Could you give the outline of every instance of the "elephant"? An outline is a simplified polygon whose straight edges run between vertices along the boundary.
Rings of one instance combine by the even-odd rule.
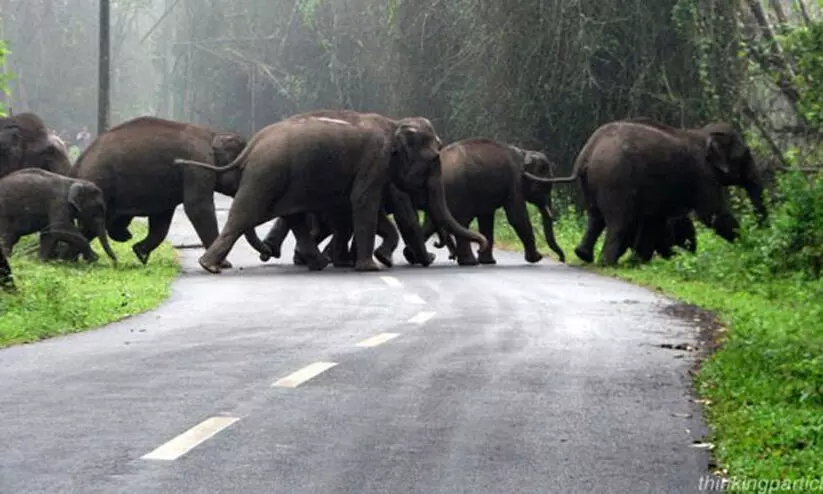
[[[633,248],[635,252],[636,260],[647,263],[657,251],[665,260],[671,258],[674,253],[671,247],[678,246],[692,253],[696,252],[697,248],[696,230],[688,214],[664,219],[663,224],[657,223],[655,218],[645,219],[641,221]]]
[[[0,178],[23,168],[38,168],[68,176],[71,165],[67,152],[50,139],[45,124],[39,116],[33,113],[28,112],[18,114],[0,119]]]
[[[602,259],[606,265],[615,265],[624,252],[636,242],[638,229],[645,222],[661,226],[668,218],[680,216],[695,211],[699,220],[729,242],[734,242],[738,235],[739,223],[730,211],[724,187],[733,183],[743,183],[759,213],[765,214],[752,156],[742,138],[731,125],[719,121],[698,129],[676,129],[643,121],[623,121],[608,122],[595,130],[579,153],[570,177],[539,179],[548,183],[578,183],[587,207],[588,225],[583,238],[575,249],[576,255],[585,262],[594,262],[594,246],[603,229],[607,230]]]
[[[534,204],[540,212],[547,244],[558,256],[561,262],[565,262],[565,255],[555,239],[551,209],[551,184],[533,181],[533,177],[552,177],[556,166],[542,152],[527,150],[489,138],[476,137],[454,142],[441,150],[441,160],[448,207],[459,223],[467,227],[477,217],[480,232],[489,240],[487,249],[479,251],[476,258],[467,242],[458,239],[455,246],[447,240],[447,244],[460,265],[496,264],[493,254],[494,218],[496,210],[502,207],[524,246],[526,262],[537,263],[543,258],[537,250],[526,202]],[[427,239],[438,231],[437,227],[427,218],[423,227],[423,236]]]
[[[321,256],[309,233],[305,213],[330,210],[351,211],[351,226],[358,248],[355,271],[376,271],[380,269],[373,260],[374,240],[384,188],[389,181],[405,192],[426,191],[430,199],[432,214],[459,237],[468,237],[485,247],[485,237],[462,227],[453,218],[446,205],[441,177],[439,154],[440,144],[430,122],[421,116],[398,120],[390,140],[386,132],[373,126],[360,125],[334,118],[308,116],[288,119],[267,126],[253,136],[245,150],[231,164],[221,168],[191,160],[177,159],[175,163],[195,165],[221,172],[243,168],[240,184],[225,224],[217,239],[198,260],[202,268],[211,273],[221,273],[221,264],[240,235],[273,218],[283,217],[293,231],[310,270],[324,269],[329,262]],[[348,239],[350,232],[340,231],[337,240]]]
[[[3,252],[3,248],[0,248],[0,289],[8,292],[12,292],[16,290],[16,288],[11,267],[6,256]]]
[[[434,254],[427,251],[418,219],[417,209],[426,209],[427,193],[417,194],[413,197],[406,191],[401,190],[396,184],[390,182],[384,187],[383,200],[378,226],[378,234],[385,240],[374,252],[376,258],[387,267],[392,267],[392,255],[399,242],[398,229],[408,247],[404,251],[410,264],[419,264],[425,267],[431,264],[435,258]],[[349,122],[353,124],[382,131],[388,140],[393,139],[393,135],[398,126],[398,121],[376,113],[364,113],[351,110],[317,110],[294,115],[287,120],[299,120],[311,117],[330,118]],[[285,220],[278,219],[263,241],[275,257],[279,257],[281,246],[288,232]],[[329,215],[314,218],[317,225],[321,227],[317,232],[322,234],[316,239],[320,242],[330,234],[333,229],[327,220]],[[442,147],[442,142],[436,132],[431,128],[438,146]],[[398,227],[393,226],[386,214],[393,214]],[[301,263],[302,259],[300,254],[296,252],[294,261]],[[268,256],[261,252],[261,260],[265,261]],[[338,215],[334,210],[332,214]]]
[[[148,216],[149,231],[146,237],[132,246],[132,251],[145,266],[151,253],[167,236],[176,206],[182,203],[186,214],[204,246],[208,247],[219,234],[213,198],[214,191],[233,197],[239,184],[241,170],[235,169],[220,173],[200,167],[174,166],[174,158],[188,158],[219,166],[231,163],[246,147],[246,140],[237,133],[230,132],[220,133],[201,125],[143,116],[122,123],[99,135],[80,155],[71,170],[71,176],[93,182],[103,191],[107,209],[107,228],[111,238],[121,243],[133,238],[127,227],[134,216]],[[83,232],[91,241],[96,232],[87,230]],[[232,266],[226,260],[225,267]]]
[[[96,261],[98,257],[91,248],[87,239],[81,235],[74,224],[75,220],[86,229],[93,231],[99,236],[102,247],[116,265],[117,257],[109,245],[105,227],[106,207],[102,191],[91,182],[72,178],[37,168],[25,168],[0,179],[0,235],[6,255],[10,255],[14,246],[21,236],[40,232],[40,259],[46,260],[53,258],[56,241],[62,240],[79,250],[87,261]]]
[[[417,218],[417,210],[423,208],[418,204],[426,200],[414,200],[391,183],[384,188],[382,206],[379,214],[376,234],[384,240],[374,252],[375,258],[386,267],[393,267],[392,255],[399,243],[400,237],[397,226],[388,218],[387,213],[394,213],[396,221],[403,227],[403,236],[409,244],[404,248],[404,255],[410,264],[419,264],[427,268],[437,257],[426,250],[422,234]],[[345,220],[350,215],[350,211],[326,211],[309,214],[312,242],[318,245],[337,230],[349,228],[335,225],[335,221]],[[332,252],[336,242],[332,239],[322,253],[337,267],[347,267],[352,265],[357,252],[356,241],[352,240],[351,249],[346,248],[349,243],[348,239],[340,243],[336,252]],[[290,230],[283,218],[278,218],[262,242],[273,252],[274,257],[279,257],[282,243]],[[296,265],[305,265],[305,259],[297,248],[292,259]],[[268,256],[261,253],[260,257],[262,261],[266,261]]]

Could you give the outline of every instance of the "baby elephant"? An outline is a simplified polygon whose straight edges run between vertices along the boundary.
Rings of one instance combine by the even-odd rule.
[[[106,210],[102,192],[97,186],[87,181],[68,177],[37,168],[24,168],[0,179],[0,237],[5,256],[9,256],[20,237],[34,233],[40,233],[40,259],[47,260],[53,258],[56,241],[63,241],[78,249],[87,261],[96,261],[98,257],[91,248],[88,239],[81,235],[74,223],[75,218],[84,229],[94,232],[100,239],[101,244],[109,257],[116,263],[117,259],[108,242],[105,229]]]

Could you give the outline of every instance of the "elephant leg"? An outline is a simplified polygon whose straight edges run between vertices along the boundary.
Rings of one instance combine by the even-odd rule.
[[[269,213],[271,205],[271,197],[261,195],[252,190],[241,189],[235,197],[229,210],[227,219],[221,231],[198,260],[202,268],[211,273],[217,274],[228,265],[226,258],[236,242],[246,231],[272,219],[276,216]],[[293,230],[293,225],[289,225]]]
[[[620,258],[632,244],[632,240],[635,238],[633,234],[635,229],[628,225],[622,224],[618,224],[614,226],[609,225],[606,232],[606,238],[604,244],[602,256],[604,266],[616,266]]]
[[[375,238],[377,227],[381,191],[367,185],[363,186],[356,183],[351,193],[352,215],[354,226],[354,238],[357,243],[357,255],[355,265],[355,271],[379,271],[380,269],[374,261],[373,255]]]
[[[531,224],[525,202],[521,197],[514,197],[504,208],[508,221],[512,226],[524,246],[524,256],[526,261],[530,263],[536,263],[542,260],[542,255],[537,251],[533,228]]]
[[[13,291],[17,288],[15,286],[11,268],[6,256],[2,253],[2,249],[0,249],[0,289],[7,291]]]
[[[587,216],[587,227],[583,237],[578,245],[575,249],[575,253],[579,259],[587,263],[594,262],[594,247],[598,238],[605,228],[606,224],[601,212],[595,208],[589,208]]]
[[[318,247],[327,238],[334,235],[333,229],[321,214],[315,213],[306,213],[306,222],[313,244]],[[334,244],[334,236],[320,254],[327,259],[327,263],[332,263],[334,256],[333,250]],[[292,263],[296,265],[306,265],[306,260],[296,245]],[[349,258],[344,256],[343,259]],[[347,221],[351,221],[349,218]]]
[[[458,265],[465,266],[473,266],[479,263],[471,247],[471,243],[467,239],[461,238],[456,238],[456,254]],[[472,222],[473,217],[467,217],[455,217],[458,223],[466,227]]]
[[[656,247],[666,244],[665,232],[658,229],[660,227],[659,223],[652,218],[644,218],[638,225],[633,248],[632,262],[648,262],[652,259]]]
[[[565,253],[558,244],[556,240],[553,228],[553,218],[546,204],[541,204],[537,206],[541,217],[545,238],[548,246],[558,255],[560,262],[565,263]]]
[[[298,250],[301,254],[310,271],[317,271],[325,269],[329,263],[327,258],[322,255],[312,237],[305,212],[284,217],[295,236]]]
[[[478,215],[478,228],[481,234],[485,236],[488,241],[488,245],[487,248],[478,252],[478,260],[480,264],[484,264],[491,265],[496,264],[496,260],[493,256],[494,234],[494,211],[490,214]]]
[[[397,227],[405,245],[404,250],[404,256],[407,261],[414,260],[411,264],[419,264],[426,267],[432,264],[436,257],[433,253],[428,252],[425,244],[426,240],[419,222],[418,212],[408,195],[391,188],[390,191],[394,217]]]
[[[426,214],[421,229],[422,238],[424,245],[433,234],[436,233],[436,227],[428,214]],[[420,263],[422,264],[420,259],[418,259],[417,254],[412,248],[407,245],[403,247],[403,254],[408,264],[412,265]],[[434,254],[430,253],[427,253],[431,260],[434,261]]]
[[[134,237],[128,229],[128,228],[133,219],[133,216],[117,216],[108,219],[106,228],[109,238],[118,242],[125,242],[130,240]]]
[[[400,238],[396,227],[388,217],[384,210],[381,209],[378,219],[377,228],[377,234],[384,239],[381,244],[375,251],[375,256],[377,260],[387,267],[393,267],[393,253],[398,247]]]
[[[16,234],[10,231],[6,228],[1,228],[0,231],[3,234],[0,234],[0,250],[5,257],[11,257],[12,252],[14,247],[19,239],[19,235]]]
[[[280,258],[281,254],[282,244],[284,241],[290,230],[287,223],[284,218],[278,216],[275,220],[271,228],[262,241],[262,243],[268,247],[271,253],[271,257]],[[260,260],[264,262],[268,260],[270,256],[261,253]]]
[[[201,241],[204,248],[208,249],[218,236],[218,228],[212,190],[207,192],[198,188],[186,188],[184,191],[184,212],[192,224]],[[233,267],[225,258],[221,260],[221,268],[225,269]]]
[[[145,238],[132,246],[132,250],[143,265],[147,264],[151,252],[159,246],[167,236],[174,214],[174,209],[157,214],[149,215],[149,231]]]
[[[353,234],[353,227],[350,215],[344,215],[347,217],[338,217],[334,218],[334,232],[331,240],[329,244],[331,248],[331,257],[334,267],[353,267],[355,263],[349,248],[349,241]]]

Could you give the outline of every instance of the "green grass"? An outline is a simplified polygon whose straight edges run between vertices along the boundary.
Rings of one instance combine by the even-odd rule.
[[[154,251],[146,267],[141,264],[131,250],[132,243],[111,242],[119,260],[119,266],[114,267],[96,240],[92,246],[101,257],[95,264],[58,262],[42,263],[36,259],[37,236],[28,236],[17,243],[11,263],[18,294],[0,293],[0,347],[29,342],[99,326],[155,308],[169,296],[171,283],[179,271],[175,249],[165,242]],[[143,223],[133,223],[131,228],[135,241],[144,237],[147,230]]]
[[[589,265],[585,268],[659,290],[672,297],[714,311],[727,329],[722,335],[722,346],[704,362],[695,380],[695,391],[709,403],[705,407],[718,467],[730,476],[750,478],[789,479],[823,475],[823,280],[812,280],[801,274],[776,276],[761,268],[755,242],[728,243],[700,226],[698,252],[694,255],[683,252],[671,260],[656,259],[645,265],[633,267],[624,262],[614,269]],[[572,251],[583,234],[584,219],[567,213],[557,222],[556,235],[570,265],[581,265]],[[496,243],[504,248],[522,250],[522,245],[501,214],[496,225]],[[542,234],[538,215],[533,210],[532,221],[539,238]],[[555,257],[541,238],[540,252]]]

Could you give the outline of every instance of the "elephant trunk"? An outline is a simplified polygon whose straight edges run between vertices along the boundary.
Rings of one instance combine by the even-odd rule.
[[[96,225],[96,232],[99,239],[101,245],[106,253],[112,260],[115,265],[119,262],[114,252],[109,243],[104,221],[100,220]]]
[[[479,244],[479,250],[487,249],[488,241],[482,234],[474,232],[460,225],[455,219],[448,208],[445,196],[445,190],[441,178],[440,173],[436,173],[428,178],[429,212],[437,225],[441,227],[445,227],[456,236]]]
[[[765,207],[763,199],[763,187],[757,182],[753,181],[745,184],[743,187],[747,194],[751,202],[758,217],[758,224],[763,226],[768,218],[768,213]]]

